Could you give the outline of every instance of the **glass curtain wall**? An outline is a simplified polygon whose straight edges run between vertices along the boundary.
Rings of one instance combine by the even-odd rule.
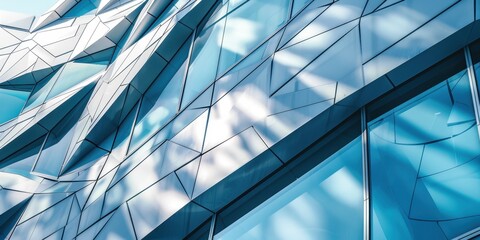
[[[395,108],[369,123],[370,176],[371,184],[371,238],[378,239],[451,239],[480,225],[480,183],[480,143],[467,70],[463,70],[423,93]]]
[[[372,239],[444,239],[463,238],[467,232],[474,233],[468,237],[479,235],[474,232],[480,230],[480,144],[478,118],[478,82],[476,78],[480,73],[480,43],[471,46],[472,58],[469,49],[464,48],[467,61],[456,59],[454,73],[445,78],[429,79],[428,89],[412,95],[395,100],[391,97],[384,98],[395,103],[383,104],[390,107],[378,114],[378,107],[365,106],[366,137],[358,136],[306,173],[260,203],[255,203],[241,214],[236,213],[235,220],[225,226],[214,219],[212,224],[203,224],[203,234],[193,234],[208,239],[361,239],[366,237]],[[364,191],[368,187],[369,203],[364,204]],[[237,206],[229,206],[215,216],[224,214]],[[368,186],[364,182],[364,175],[368,173]],[[247,199],[240,204],[252,205]],[[377,112],[369,115],[369,107]],[[369,153],[362,156],[362,148]],[[426,71],[438,71],[437,67]],[[422,80],[414,78],[410,83]],[[369,234],[364,234],[365,229],[369,229]],[[358,117],[358,127],[362,125]],[[363,216],[366,210],[368,217]]]
[[[363,190],[361,146],[361,140],[359,136],[336,153],[263,203],[231,225],[215,235],[214,239],[222,240],[227,239],[335,239],[362,239],[363,225]]]

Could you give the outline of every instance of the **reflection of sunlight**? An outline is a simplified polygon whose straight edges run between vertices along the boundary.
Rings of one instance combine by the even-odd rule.
[[[302,225],[306,222],[300,221],[297,220],[299,219],[295,219],[290,216],[286,216],[284,217],[277,217],[272,219],[270,224],[271,224],[273,228],[271,232],[278,236],[275,236],[281,238],[283,237],[281,236],[294,237],[294,235],[296,239],[312,239],[310,235],[309,236],[309,231],[300,231],[306,227],[306,226]],[[281,233],[279,237],[278,234]]]
[[[242,97],[237,101],[243,103],[238,105],[238,109],[242,112],[240,113],[247,115],[249,119],[258,119],[268,115],[269,111],[267,108],[265,103],[260,101],[267,98],[264,92],[254,86],[249,86],[248,93],[244,93]]]
[[[308,225],[312,225],[321,226],[325,223],[325,217],[319,217],[326,213],[323,212],[323,209],[315,209],[321,199],[317,199],[315,194],[313,194],[310,192],[305,192],[290,203],[286,207],[291,209],[291,213],[289,213],[283,217],[288,217],[288,216],[292,217],[292,213],[295,213],[297,218],[302,218],[297,220],[303,220],[302,224],[308,223]],[[316,211],[312,211],[313,208]],[[300,228],[303,226],[297,226]]]
[[[166,108],[162,106],[159,106],[156,108],[151,112],[149,114],[146,120],[149,125],[154,126],[163,121],[169,114],[169,110]]]
[[[176,188],[175,190],[169,189],[170,190],[162,191],[162,197],[169,200],[167,201],[162,202],[162,204],[158,204],[162,211],[161,211],[165,216],[163,217],[167,217],[185,205],[185,201],[189,201],[188,200],[185,195],[186,194],[180,193]]]
[[[377,29],[381,29],[383,31],[379,31],[372,29],[370,30],[376,33],[382,38],[391,41],[395,41],[402,37],[406,29],[411,29],[413,25],[414,26],[418,26],[421,22],[425,21],[425,16],[423,16],[416,11],[407,7],[399,6],[395,9],[395,12],[390,12],[387,14],[381,16],[373,25],[365,24],[365,26],[370,27]],[[405,29],[405,30],[399,30],[400,29]]]
[[[287,119],[286,119],[279,116],[271,115],[273,116],[269,116],[266,120],[266,123],[269,128],[269,131],[273,134],[279,139],[285,136],[291,132],[291,130],[296,126]]]
[[[393,69],[398,66],[405,61],[405,59],[385,53],[368,62],[364,64],[364,74],[366,81],[372,81]]]
[[[321,85],[336,82],[335,80],[325,78],[318,74],[314,74],[308,71],[302,71],[301,73],[296,76],[296,80],[304,85],[305,85],[305,89],[309,88],[313,88],[318,86]],[[304,88],[301,88],[297,90],[301,90]]]
[[[425,219],[444,219],[466,217],[478,214],[479,194],[478,188],[479,178],[478,179],[479,173],[478,160],[470,163],[430,177],[420,180],[419,184],[424,184],[432,200],[432,202],[428,204],[422,203],[422,199],[418,197],[423,195],[421,191],[415,191],[416,196],[412,204],[416,204],[423,208],[434,209],[441,214],[438,216],[426,215],[420,211],[416,214]]]
[[[280,52],[280,54],[275,54],[275,61],[284,66],[288,66],[297,68],[301,68],[307,65],[309,63],[301,56],[299,56],[287,50],[285,50]]]
[[[244,151],[233,149],[234,154],[231,154],[226,151],[215,151],[213,161],[209,162],[203,161],[201,167],[203,172],[208,173],[208,178],[215,180],[219,180],[231,173],[235,171],[239,166],[237,162],[233,160],[231,155],[237,156],[237,159],[245,159],[246,155]]]
[[[358,200],[350,196],[362,196],[362,187],[361,183],[356,180],[349,170],[344,167],[337,171],[331,176],[329,178],[322,182],[322,185],[328,193],[334,197],[337,200],[353,208],[358,205]]]
[[[235,53],[241,54],[245,54],[251,50],[251,44],[258,40],[256,38],[260,29],[259,28],[258,24],[253,21],[247,19],[237,18],[233,19],[229,18],[225,31],[229,33],[228,36],[228,41],[224,41],[222,46],[222,34],[218,36],[217,41],[218,46],[221,46],[225,49]]]

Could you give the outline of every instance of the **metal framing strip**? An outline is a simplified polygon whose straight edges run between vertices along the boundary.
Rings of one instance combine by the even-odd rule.
[[[362,107],[361,111],[361,115],[362,147],[362,167],[363,173],[364,207],[364,240],[370,240],[370,191],[369,170],[370,164],[369,166],[368,142],[368,132],[366,115],[366,111],[365,107]]]

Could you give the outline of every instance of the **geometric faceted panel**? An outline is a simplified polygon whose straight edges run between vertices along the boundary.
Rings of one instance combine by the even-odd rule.
[[[428,67],[427,62],[438,61],[476,39],[476,7],[475,0],[449,1],[419,0],[389,1],[357,0],[46,0],[0,2],[0,239],[180,239],[193,236],[206,226],[214,226],[217,214],[296,159],[303,151],[328,134],[362,107]],[[478,118],[471,68],[463,70],[408,103],[392,110],[368,125],[371,157],[372,200],[372,235],[376,238],[438,236],[452,238],[477,227],[480,196],[474,186],[479,186],[476,162],[480,148],[477,130]],[[365,176],[362,137],[354,140],[270,200],[273,205],[257,209],[215,236],[212,228],[209,238],[234,239],[240,236],[266,238],[278,235],[335,238],[360,238],[363,233]],[[458,32],[471,32],[453,44],[443,44],[443,52],[425,56],[431,48],[450,40]],[[333,226],[348,220],[349,231],[339,231]],[[414,61],[411,71],[394,71]],[[278,228],[290,222],[297,224],[291,230]],[[296,218],[292,212],[298,210],[306,215]],[[307,226],[326,228],[328,232]]]

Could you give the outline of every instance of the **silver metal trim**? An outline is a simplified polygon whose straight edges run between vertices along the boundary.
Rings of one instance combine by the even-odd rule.
[[[368,132],[366,115],[366,111],[365,107],[361,107],[361,119],[362,141],[362,161],[363,179],[364,201],[364,240],[370,240],[370,200],[369,177],[369,165],[368,142]]]
[[[213,240],[214,235],[214,231],[215,227],[217,214],[215,214],[212,216],[211,223],[209,233],[208,240]]]
[[[453,240],[465,240],[470,239],[477,236],[480,236],[480,227],[479,227],[460,235],[452,239]]]
[[[474,108],[475,116],[477,127],[478,132],[480,138],[480,102],[477,85],[477,80],[475,75],[474,66],[472,62],[470,50],[469,49],[467,45],[465,48],[464,46],[464,53],[467,67],[467,71],[469,79],[470,86],[473,104]]]

